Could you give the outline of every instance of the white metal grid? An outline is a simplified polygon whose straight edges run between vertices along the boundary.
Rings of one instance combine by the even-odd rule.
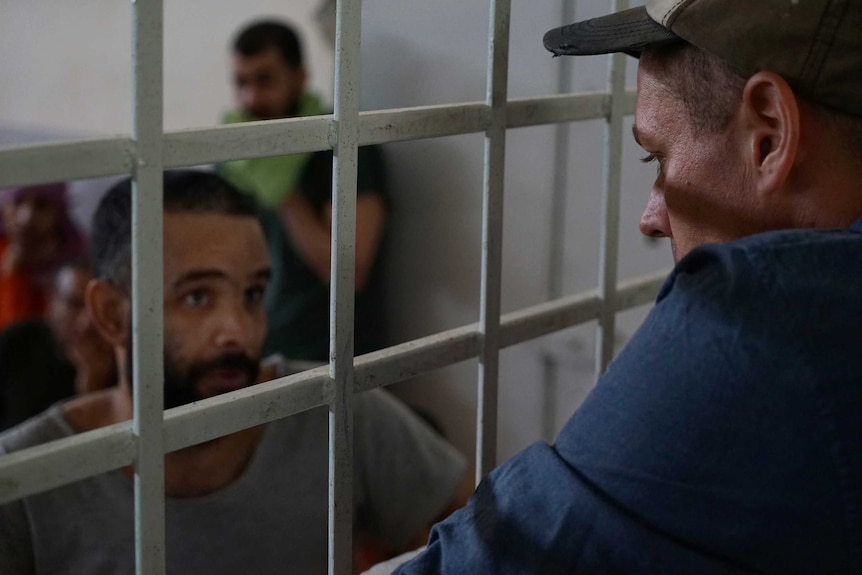
[[[133,311],[135,402],[134,420],[14,453],[0,459],[0,504],[125,466],[135,464],[136,572],[157,575],[165,571],[163,454],[324,404],[330,410],[330,574],[351,573],[352,531],[352,395],[475,357],[480,357],[476,475],[487,473],[496,461],[497,386],[500,349],[598,319],[597,369],[603,370],[611,356],[615,313],[651,302],[666,274],[662,273],[616,284],[622,116],[633,112],[634,94],[624,88],[624,56],[612,56],[608,92],[574,94],[507,100],[510,0],[491,0],[486,101],[359,113],[360,0],[338,0],[335,114],[164,133],[162,127],[162,0],[134,0],[134,132],[129,136],[0,149],[0,188],[131,173],[134,182]],[[326,149],[334,150],[331,364],[162,413],[162,169]],[[478,322],[354,358],[352,354],[354,273],[355,195],[358,146],[480,132],[485,133],[485,147],[481,314]],[[504,315],[500,315],[504,154],[507,129],[596,119],[607,119],[600,279],[596,290],[564,297]],[[626,8],[627,0],[616,0],[614,10]]]

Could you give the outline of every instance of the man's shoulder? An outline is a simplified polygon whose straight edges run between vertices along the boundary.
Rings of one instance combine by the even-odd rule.
[[[10,453],[73,435],[74,431],[65,419],[63,404],[58,403],[43,412],[0,434],[0,455]]]
[[[838,229],[798,229],[774,231],[753,235],[733,242],[703,245],[693,250],[678,262],[659,294],[659,302],[675,288],[683,287],[683,291],[689,293],[705,292],[709,296],[717,296],[717,292],[754,295],[761,293],[793,292],[813,290],[819,293],[838,292],[845,279],[855,286],[859,284],[857,271],[862,264],[862,234],[858,228]]]

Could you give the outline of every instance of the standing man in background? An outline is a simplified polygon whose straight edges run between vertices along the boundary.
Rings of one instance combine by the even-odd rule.
[[[273,281],[266,302],[270,325],[266,346],[267,352],[279,352],[291,359],[327,361],[329,353],[329,292],[330,270],[332,151],[317,152],[228,162],[219,166],[219,172],[241,190],[255,197],[265,207],[262,219],[273,264]],[[253,23],[239,32],[232,44],[232,66],[237,108],[224,115],[224,123],[303,117],[327,113],[319,97],[306,90],[307,73],[304,66],[301,43],[295,31],[285,23],[270,20]],[[378,148],[370,146],[359,149],[356,213],[356,272],[355,353],[359,355],[383,346],[385,322],[382,308],[381,259],[378,252],[384,235],[388,210],[383,159]]]

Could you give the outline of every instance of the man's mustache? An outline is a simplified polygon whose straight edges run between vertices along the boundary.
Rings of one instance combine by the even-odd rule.
[[[214,371],[225,370],[238,371],[243,372],[248,375],[249,383],[254,383],[258,375],[260,367],[258,361],[241,352],[234,352],[224,354],[208,361],[193,365],[189,371],[187,381],[194,382]]]

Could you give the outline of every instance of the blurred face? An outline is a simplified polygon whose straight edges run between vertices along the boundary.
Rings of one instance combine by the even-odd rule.
[[[264,236],[256,218],[207,213],[178,212],[164,214],[165,408],[247,387],[255,382],[266,329],[263,297],[271,272]]]
[[[44,240],[50,238],[55,234],[59,224],[61,215],[59,206],[47,198],[23,193],[19,197],[4,204],[2,211],[3,221],[7,236],[11,241],[24,247],[38,246]]]
[[[305,73],[304,68],[288,65],[276,48],[269,48],[257,54],[246,57],[237,54],[233,55],[233,71],[236,101],[239,107],[248,114],[259,120],[279,119],[295,115],[297,106],[304,87]]]
[[[92,275],[87,268],[70,266],[62,268],[56,276],[50,303],[48,318],[54,336],[67,358],[76,368],[76,393],[81,394],[103,388],[114,384],[116,380],[116,371],[114,350],[111,344],[101,334],[91,319],[85,305],[85,292]]]
[[[89,331],[96,332],[95,328],[91,324],[85,307],[84,296],[87,285],[92,276],[86,269],[75,267],[64,267],[57,273],[49,309],[49,319],[53,333],[58,342],[65,348],[73,341],[84,333]]]
[[[752,181],[745,173],[745,146],[734,120],[727,129],[719,133],[696,132],[691,123],[688,112],[682,101],[672,95],[675,91],[663,78],[654,61],[645,55],[638,68],[637,100],[634,127],[635,140],[649,155],[643,160],[656,162],[657,175],[652,187],[647,206],[640,221],[640,230],[645,236],[670,238],[674,260],[678,261],[694,248],[704,244],[734,240],[756,231],[762,216],[753,204],[755,197]]]

